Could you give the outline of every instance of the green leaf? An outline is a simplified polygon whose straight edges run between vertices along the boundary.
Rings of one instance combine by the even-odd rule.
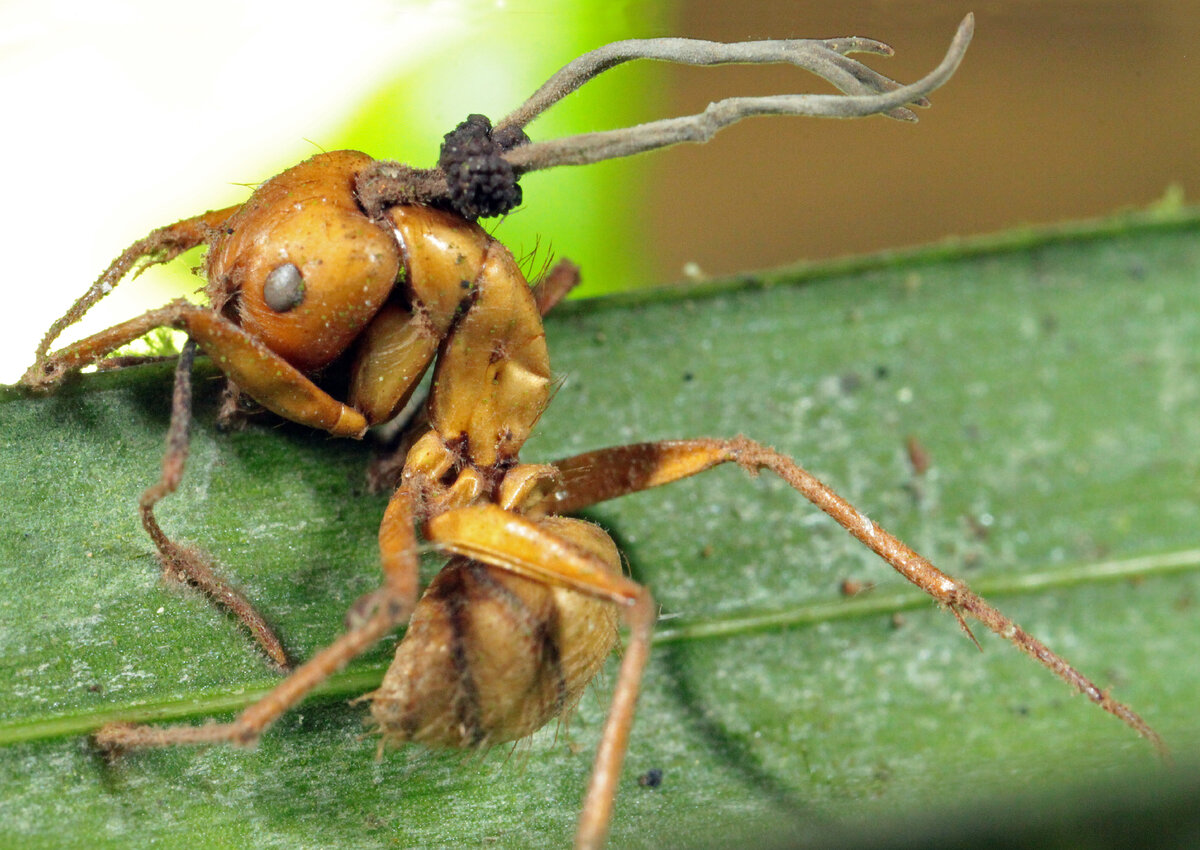
[[[990,634],[979,653],[957,625],[778,481],[728,468],[590,510],[617,537],[635,577],[651,586],[664,611],[617,800],[613,847],[720,846],[734,840],[859,844],[918,836],[1011,834],[1077,846],[1096,829],[1089,812],[1196,830],[1194,765],[1200,748],[1197,599],[1200,594],[1200,224],[1187,213],[863,259],[833,267],[784,270],[694,290],[567,304],[547,324],[560,389],[524,456],[539,461],[615,443],[740,431],[792,454],[880,523],[972,585],[1142,714],[1162,735],[1184,769],[1167,769],[1144,741]],[[256,749],[173,749],[132,754],[110,765],[90,751],[84,733],[113,719],[199,722],[246,706],[277,681],[240,628],[201,597],[165,586],[136,515],[136,496],[157,476],[170,403],[169,365],[77,378],[52,395],[0,392],[0,682],[0,829],[6,845],[72,847],[563,846],[569,843],[616,668],[590,690],[570,725],[479,757],[408,748],[379,758],[354,697],[379,681],[389,649],[378,647],[269,731]],[[169,534],[201,544],[279,629],[294,656],[304,658],[338,634],[345,610],[377,581],[375,533],[385,500],[364,490],[369,446],[266,423],[227,435],[214,430],[215,381],[200,380],[197,420],[184,486],[158,512]],[[929,456],[929,469],[916,475],[906,447],[911,437]],[[845,578],[875,586],[854,599],[838,593]],[[664,771],[660,788],[639,787],[637,777],[654,767]]]

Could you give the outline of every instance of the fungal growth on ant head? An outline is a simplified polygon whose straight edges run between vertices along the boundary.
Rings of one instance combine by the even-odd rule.
[[[929,106],[925,96],[950,79],[971,40],[973,21],[967,16],[939,67],[915,84],[902,86],[847,57],[854,51],[888,55],[890,47],[862,37],[721,44],[676,38],[614,43],[572,61],[494,128],[484,116],[472,116],[448,136],[437,167],[422,170],[349,151],[326,152],[269,179],[243,204],[163,226],[127,249],[47,333],[22,384],[48,389],[82,366],[124,364],[112,352],[157,327],[181,328],[190,338],[179,360],[162,476],[140,499],[141,516],[168,574],[201,588],[243,623],[287,678],[232,722],[194,727],[107,725],[94,736],[108,750],[177,744],[249,743],[319,683],[402,624],[409,626],[382,685],[367,697],[383,739],[448,747],[479,747],[524,737],[571,708],[617,643],[620,622],[630,630],[580,817],[576,847],[598,848],[607,833],[656,612],[649,590],[624,575],[616,546],[604,530],[568,515],[598,502],[679,480],[725,463],[775,473],[958,618],[974,617],[1161,747],[1156,734],[1139,718],[996,609],[866,517],[789,458],[744,437],[669,441],[608,448],[547,464],[521,463],[519,452],[551,397],[551,374],[541,318],[578,280],[574,266],[562,262],[531,289],[509,252],[472,220],[502,214],[521,202],[520,176],[534,170],[591,163],[688,141],[702,142],[724,127],[752,115],[913,118],[910,106]],[[354,438],[402,410],[425,371],[434,368],[433,389],[418,420],[425,429],[404,453],[379,534],[383,584],[357,605],[342,636],[293,669],[280,641],[253,605],[225,582],[203,554],[167,538],[153,510],[182,480],[191,412],[190,370],[197,347],[226,375],[234,396],[245,396],[288,420]],[[550,141],[530,142],[524,129],[539,114],[607,68],[641,58],[692,64],[788,62],[826,79],[844,94],[795,94],[720,100],[696,115]],[[207,307],[175,301],[51,353],[51,344],[139,263],[161,263],[198,244],[207,244]],[[451,558],[418,601],[418,536]]]

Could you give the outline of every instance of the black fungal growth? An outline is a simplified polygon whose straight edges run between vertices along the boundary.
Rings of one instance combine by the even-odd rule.
[[[438,164],[445,173],[449,190],[449,205],[457,213],[470,220],[506,214],[521,203],[522,191],[518,183],[519,176],[513,166],[502,157],[504,153],[530,140],[520,128],[494,131],[487,116],[473,114],[444,137]]]

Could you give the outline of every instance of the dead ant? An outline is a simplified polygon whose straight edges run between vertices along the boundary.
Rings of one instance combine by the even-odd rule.
[[[81,367],[127,365],[114,351],[160,326],[181,329],[190,337],[179,358],[162,476],[141,496],[141,516],[168,573],[202,589],[247,626],[276,666],[290,669],[281,643],[253,606],[216,574],[205,555],[167,539],[154,517],[154,505],[178,487],[186,461],[191,405],[190,373],[198,346],[230,381],[226,418],[243,396],[294,422],[355,438],[398,413],[432,364],[432,391],[422,410],[427,429],[402,453],[402,466],[379,531],[383,584],[353,607],[346,631],[231,722],[194,727],[104,726],[94,738],[107,751],[174,744],[250,743],[324,679],[405,622],[409,625],[381,687],[366,696],[384,741],[471,749],[522,738],[571,710],[616,644],[621,620],[630,630],[578,825],[576,847],[597,848],[605,840],[656,613],[650,591],[624,575],[616,545],[599,526],[565,516],[595,503],[678,480],[731,461],[753,474],[770,469],[954,614],[969,636],[964,615],[973,616],[1161,747],[1149,726],[959,581],[943,573],[783,455],[746,438],[663,441],[598,450],[550,464],[521,464],[517,454],[551,398],[551,375],[541,318],[578,280],[573,266],[563,262],[531,289],[509,253],[473,220],[506,213],[522,200],[517,178],[529,171],[619,157],[687,141],[700,142],[745,116],[771,114],[852,117],[881,114],[904,119],[953,74],[972,36],[973,20],[965,18],[940,66],[914,85],[902,86],[847,58],[851,52],[890,54],[888,46],[861,37],[724,44],[680,39],[617,42],[587,54],[565,66],[516,111],[496,125],[474,115],[446,137],[437,169],[421,170],[345,150],[318,155],[262,183],[246,203],[163,226],[127,249],[47,333],[22,384],[47,389]],[[697,115],[541,143],[530,143],[523,128],[544,110],[607,68],[639,57],[693,64],[790,62],[833,82],[845,95],[786,95],[721,100]],[[53,341],[140,263],[162,263],[199,244],[207,244],[207,307],[175,301],[49,354]],[[431,546],[453,556],[418,600],[418,531]]]

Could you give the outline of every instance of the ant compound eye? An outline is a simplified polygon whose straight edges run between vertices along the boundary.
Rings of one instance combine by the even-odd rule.
[[[263,298],[268,307],[278,313],[288,312],[302,303],[305,295],[305,285],[303,277],[297,266],[291,262],[275,267],[267,276],[263,286]]]

